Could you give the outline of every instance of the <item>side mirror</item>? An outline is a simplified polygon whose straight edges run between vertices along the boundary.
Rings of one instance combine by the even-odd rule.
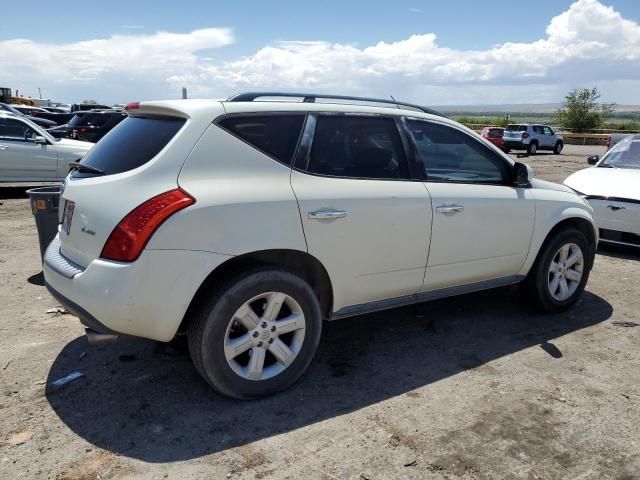
[[[531,169],[526,163],[516,162],[513,167],[514,177],[514,182],[517,187],[528,187],[531,185],[529,180],[533,177],[533,173]]]
[[[34,143],[37,144],[45,145],[48,143],[45,137],[41,136],[36,136],[34,139]]]
[[[593,165],[597,164],[600,159],[599,155],[592,155],[587,158],[587,161],[589,165]]]

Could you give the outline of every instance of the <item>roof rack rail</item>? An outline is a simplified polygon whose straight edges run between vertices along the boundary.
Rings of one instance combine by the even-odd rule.
[[[293,92],[249,92],[235,95],[228,98],[227,101],[232,102],[251,102],[262,97],[303,97],[303,103],[315,103],[317,99],[352,100],[351,101],[378,103],[392,106],[397,108],[406,107],[417,110],[421,112],[439,116],[443,116],[442,114],[432,109],[425,107],[405,102],[386,99],[339,95],[316,94]]]

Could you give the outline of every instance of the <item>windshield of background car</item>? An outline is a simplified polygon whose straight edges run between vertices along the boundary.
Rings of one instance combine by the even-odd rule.
[[[120,123],[96,144],[79,163],[101,170],[107,175],[115,174],[132,170],[148,162],[160,152],[171,140],[185,123],[185,119],[173,117],[128,117]],[[77,177],[92,176],[80,171],[75,171],[73,175]]]
[[[632,168],[640,169],[640,136],[628,136],[614,146],[604,157],[598,166],[599,167]]]

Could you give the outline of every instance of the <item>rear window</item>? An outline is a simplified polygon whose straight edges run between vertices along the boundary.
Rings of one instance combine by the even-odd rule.
[[[128,171],[136,168],[146,163],[158,154],[176,134],[185,123],[184,119],[172,117],[129,117],[120,123],[96,144],[83,159],[80,163],[100,170],[109,175]],[[73,175],[80,177],[93,175],[76,171]]]
[[[223,128],[262,152],[285,164],[290,165],[302,128],[304,120],[304,114],[298,115],[244,115],[225,118],[217,123]]]
[[[501,129],[490,129],[488,133],[488,136],[491,138],[502,138],[503,136],[503,130]]]
[[[509,125],[506,127],[506,131],[512,132],[516,131],[515,132],[521,131],[519,132],[526,131],[527,129],[527,125]]]

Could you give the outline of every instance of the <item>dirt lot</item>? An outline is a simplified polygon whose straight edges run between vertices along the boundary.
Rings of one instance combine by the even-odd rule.
[[[619,250],[600,251],[585,294],[576,307],[564,315],[540,316],[522,303],[515,288],[505,288],[326,324],[318,355],[307,375],[292,389],[264,401],[236,402],[217,395],[197,376],[181,343],[166,345],[132,338],[101,348],[88,347],[79,322],[73,316],[45,313],[57,304],[43,287],[36,234],[28,203],[16,188],[0,190],[0,300],[4,308],[0,320],[0,478],[243,478],[369,479],[410,478],[492,479],[497,478],[554,479],[640,479],[640,254]],[[541,155],[528,159],[539,177],[560,181],[571,172],[586,166],[586,154],[603,152],[602,147],[567,147],[563,156]],[[56,390],[49,384],[78,370],[83,376]]]

